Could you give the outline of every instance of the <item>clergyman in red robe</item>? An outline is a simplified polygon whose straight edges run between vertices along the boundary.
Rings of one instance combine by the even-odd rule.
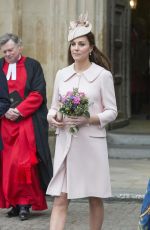
[[[8,217],[19,216],[22,221],[28,219],[30,211],[29,212],[31,206],[33,210],[43,210],[47,208],[45,196],[45,191],[52,176],[52,164],[48,142],[48,131],[46,99],[46,85],[42,68],[39,62],[29,57],[22,56],[22,41],[16,34],[6,34],[0,37],[0,48],[4,56],[4,57],[0,59],[0,76],[6,78],[8,83],[8,87],[11,103],[12,101],[11,107],[5,114],[1,121],[1,132],[4,147],[0,154],[0,208],[11,208],[8,212]]]

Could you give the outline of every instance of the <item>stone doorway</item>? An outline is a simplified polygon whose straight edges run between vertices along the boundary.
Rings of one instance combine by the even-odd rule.
[[[133,10],[132,9],[131,16],[131,81],[131,85],[130,83],[131,89],[131,117],[134,119],[145,119],[150,120],[150,1],[148,0],[138,0],[137,8]]]

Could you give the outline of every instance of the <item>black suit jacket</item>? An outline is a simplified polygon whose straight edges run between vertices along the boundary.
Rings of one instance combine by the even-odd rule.
[[[10,105],[9,95],[8,90],[6,77],[5,77],[1,75],[0,76],[0,119],[2,115],[3,116],[8,109],[9,109]],[[2,144],[1,133],[0,136],[0,150],[2,150]]]

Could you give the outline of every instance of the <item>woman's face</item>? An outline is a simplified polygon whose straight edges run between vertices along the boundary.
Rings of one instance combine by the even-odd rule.
[[[72,56],[75,62],[82,62],[88,60],[89,60],[89,55],[92,50],[92,48],[86,36],[82,36],[82,37],[75,38],[75,39],[71,41],[70,49],[71,53]]]

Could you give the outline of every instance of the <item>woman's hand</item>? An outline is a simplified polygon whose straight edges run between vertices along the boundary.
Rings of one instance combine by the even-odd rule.
[[[64,125],[63,121],[58,121],[56,116],[48,115],[47,116],[47,120],[49,124],[50,127],[54,127],[59,128],[64,127]]]
[[[89,124],[89,118],[84,116],[68,116],[64,118],[64,124],[67,125],[71,125],[80,126],[84,125]]]

